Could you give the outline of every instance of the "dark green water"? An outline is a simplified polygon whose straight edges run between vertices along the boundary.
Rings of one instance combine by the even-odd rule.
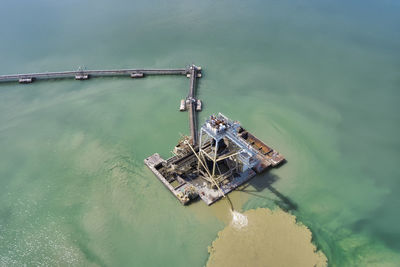
[[[80,65],[92,69],[138,67],[182,67],[193,62],[204,67],[204,76],[199,85],[199,96],[206,107],[199,117],[201,122],[211,113],[220,111],[238,121],[287,157],[287,165],[252,181],[249,187],[235,195],[247,200],[242,209],[280,206],[290,211],[312,230],[316,243],[328,257],[331,266],[397,266],[400,259],[399,196],[400,120],[400,4],[396,1],[158,1],[135,2],[131,1],[6,1],[0,9],[0,74],[77,69]],[[39,82],[30,85],[0,84],[0,266],[66,266],[203,266],[208,258],[207,247],[225,225],[215,214],[217,207],[202,208],[203,202],[183,208],[143,165],[143,159],[156,151],[166,157],[181,133],[188,133],[187,114],[177,112],[180,99],[187,95],[189,81],[182,77],[151,77],[141,80],[102,78],[81,82],[68,80]]]

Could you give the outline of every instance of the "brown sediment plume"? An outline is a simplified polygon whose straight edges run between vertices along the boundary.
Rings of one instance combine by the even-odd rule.
[[[189,208],[193,210],[193,215],[200,221],[206,221],[212,218],[216,218],[225,224],[229,224],[232,218],[232,214],[231,211],[232,207],[242,207],[249,199],[247,194],[243,194],[242,192],[235,190],[228,194],[230,199],[231,205],[227,200],[223,199],[214,203],[213,205],[209,206],[205,205],[201,201],[191,204]]]
[[[228,266],[232,267],[237,266],[296,266],[300,267],[305,266],[309,267],[316,266],[318,267],[327,266],[327,258],[321,251],[317,251],[316,247],[312,242],[312,236],[311,232],[306,226],[296,223],[296,217],[279,209],[273,211],[263,208],[247,211],[243,214],[247,216],[248,222],[247,226],[239,228],[232,223],[218,233],[218,237],[209,248],[210,255],[207,264],[208,267],[217,266]]]

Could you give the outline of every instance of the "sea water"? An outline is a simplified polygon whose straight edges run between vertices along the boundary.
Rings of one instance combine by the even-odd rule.
[[[205,105],[199,117],[200,124],[210,114],[220,112],[241,122],[243,126],[284,155],[289,161],[280,168],[256,177],[244,188],[232,195],[244,203],[238,210],[278,206],[294,215],[313,232],[313,241],[326,254],[332,266],[359,266],[394,265],[400,261],[399,197],[399,111],[400,35],[399,2],[390,0],[376,1],[167,1],[20,1],[4,0],[0,12],[0,74],[79,69],[79,65],[91,69],[148,67],[153,68],[181,67],[193,63],[203,67],[203,78],[199,80],[198,95]],[[128,78],[99,78],[86,81],[69,80],[38,82],[28,85],[0,84],[0,266],[38,265],[159,266],[203,266],[208,259],[207,247],[230,221],[221,219],[218,205],[204,208],[201,202],[183,208],[143,164],[143,159],[156,152],[167,158],[182,133],[188,133],[187,113],[178,113],[180,100],[187,95],[189,82],[186,78],[166,76],[132,80]]]

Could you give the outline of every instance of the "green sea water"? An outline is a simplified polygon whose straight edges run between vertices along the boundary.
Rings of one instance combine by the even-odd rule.
[[[238,209],[279,206],[292,213],[313,232],[314,242],[327,256],[331,266],[400,266],[400,172],[398,166],[400,155],[400,15],[400,3],[394,0],[368,1],[299,0],[289,1],[103,1],[17,1],[3,0],[0,12],[0,74],[78,69],[80,65],[92,69],[140,67],[158,68],[183,67],[194,62],[204,68],[203,77],[199,83],[198,97],[204,101],[204,108],[199,117],[200,123],[211,113],[220,112],[239,121],[257,136],[286,156],[288,162],[280,168],[253,179],[247,188],[233,194]],[[226,224],[218,215],[222,203],[207,208],[202,201],[183,208],[143,164],[143,159],[156,152],[167,158],[181,133],[188,133],[187,113],[178,113],[179,101],[187,95],[189,82],[186,78],[168,76],[134,80],[127,78],[100,78],[82,82],[67,80],[36,82],[30,85],[0,84],[0,266],[157,266],[204,266],[208,257],[207,248]]]

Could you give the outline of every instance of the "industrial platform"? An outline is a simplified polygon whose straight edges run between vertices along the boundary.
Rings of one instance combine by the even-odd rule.
[[[220,113],[216,116],[212,116],[201,126],[199,137],[199,145],[194,145],[190,137],[183,137],[174,149],[174,156],[166,160],[157,153],[145,159],[144,162],[156,176],[177,198],[184,205],[199,197],[209,206],[259,173],[271,167],[275,167],[285,161],[284,157],[243,128],[238,121],[233,121]]]

